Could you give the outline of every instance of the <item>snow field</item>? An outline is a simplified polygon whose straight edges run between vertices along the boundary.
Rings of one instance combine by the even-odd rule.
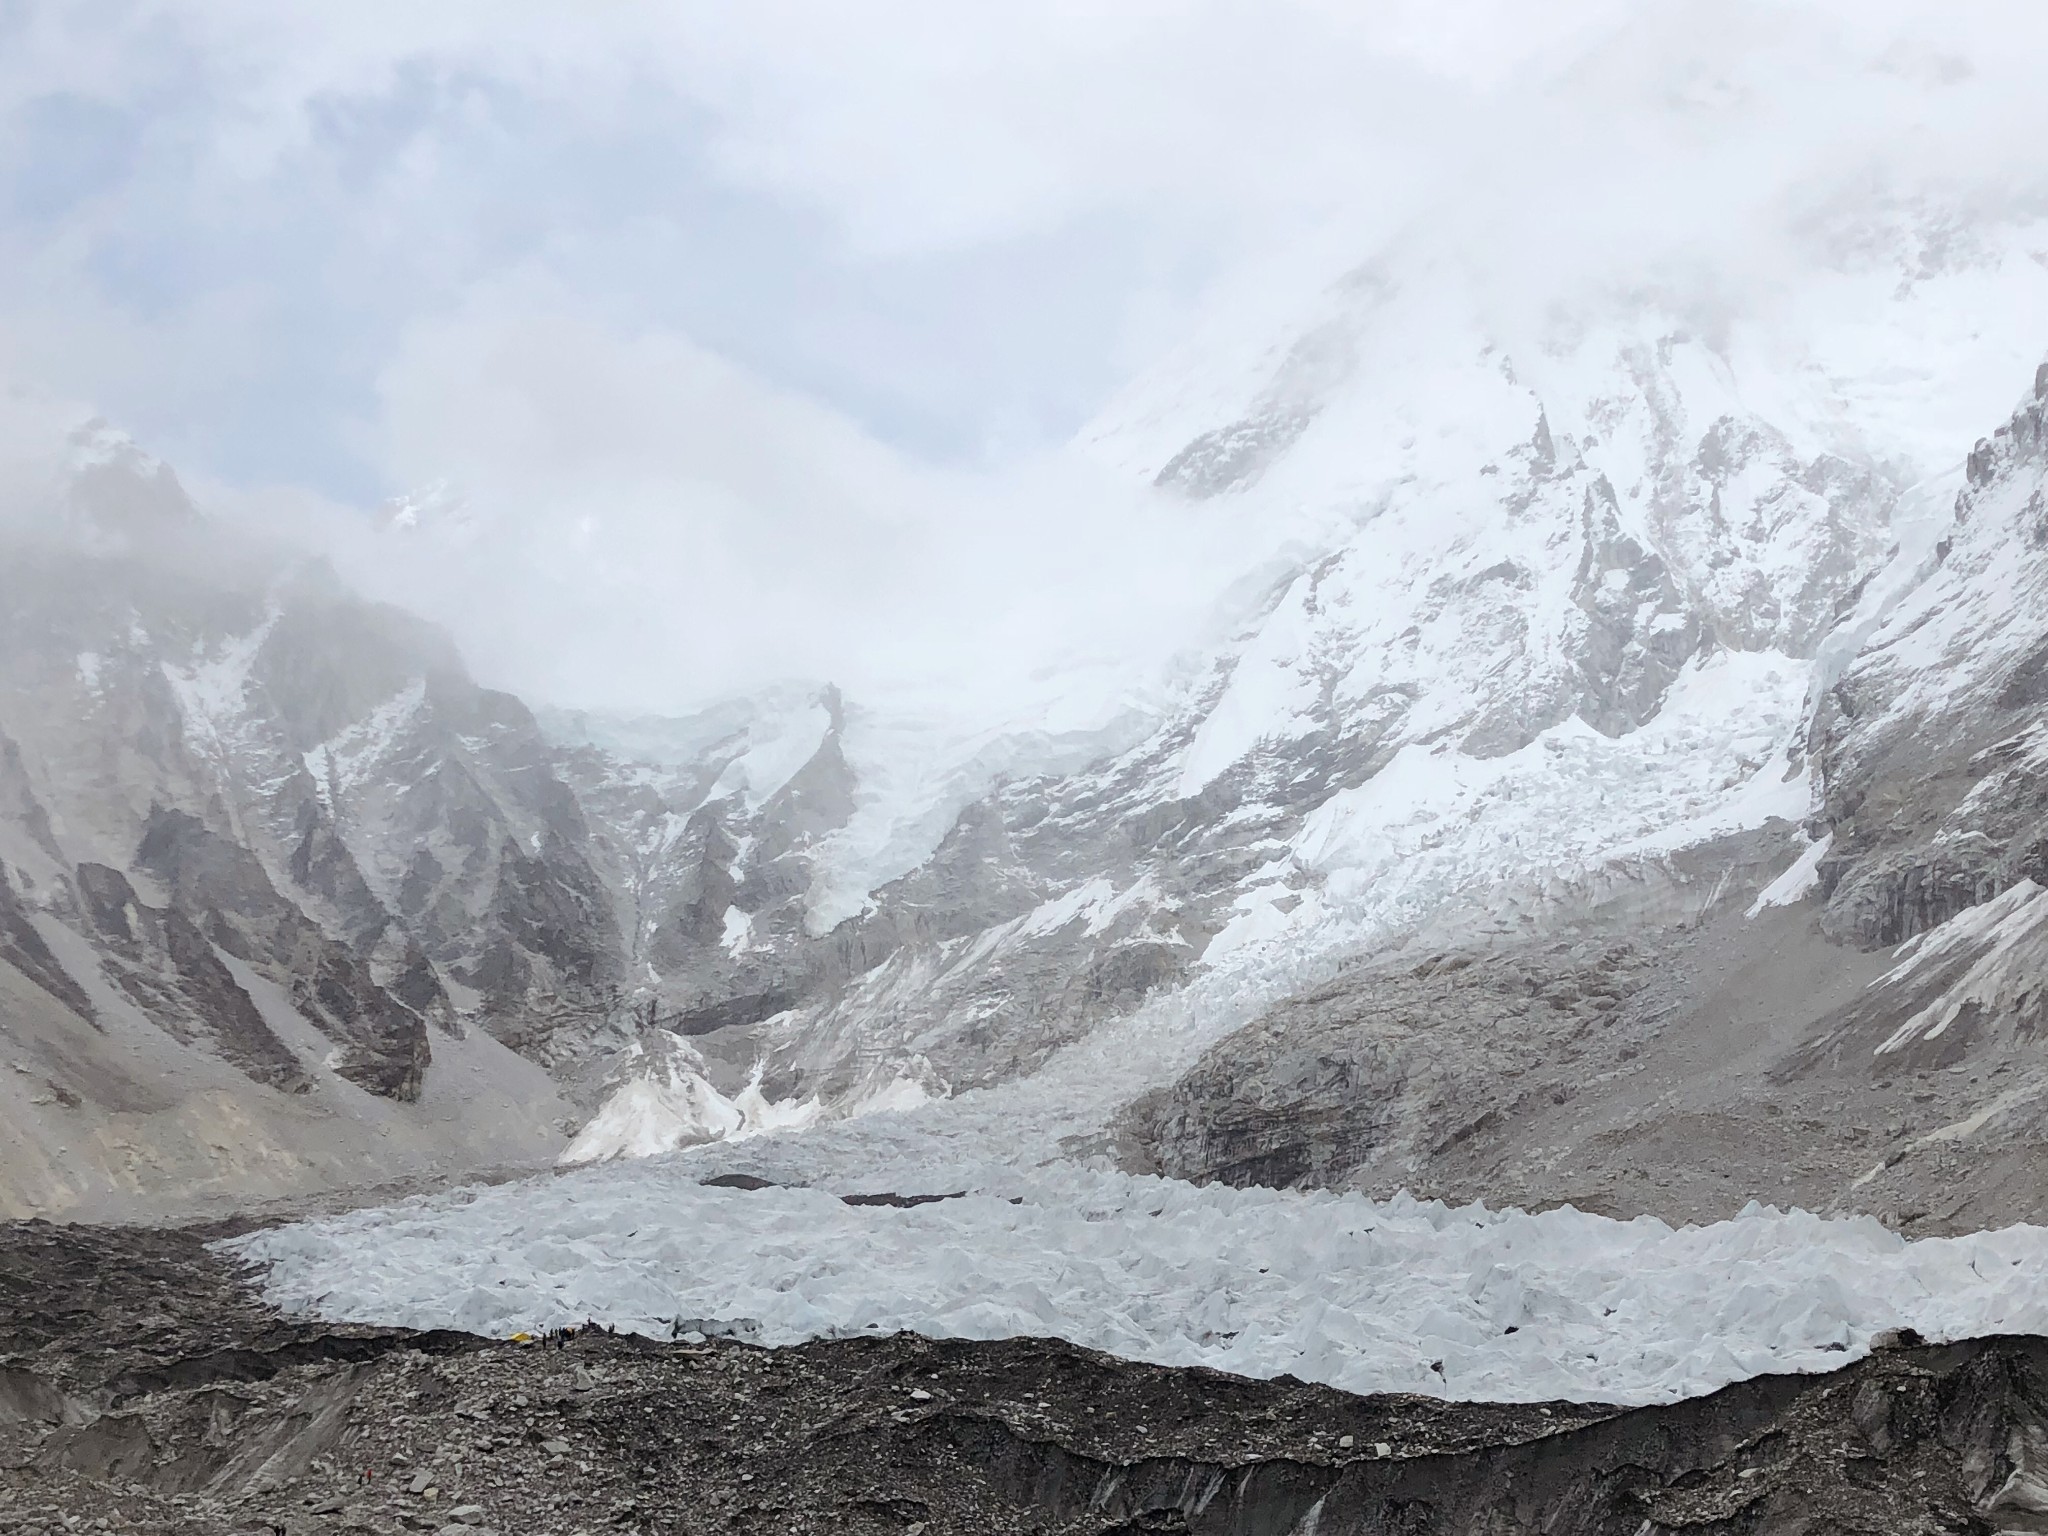
[[[1028,1172],[994,1170],[971,1194],[909,1209],[848,1205],[821,1188],[703,1188],[689,1159],[669,1159],[431,1198],[253,1233],[222,1246],[268,1268],[264,1292],[277,1305],[334,1320],[504,1335],[594,1321],[656,1337],[710,1318],[768,1345],[901,1329],[949,1339],[1050,1335],[1134,1359],[1268,1376],[1285,1373],[1358,1392],[1402,1391],[1476,1400],[1672,1401],[1762,1373],[1830,1370],[1863,1353],[1876,1330],[1911,1325],[1934,1339],[2000,1331],[2048,1331],[2048,1229],[2026,1228],[1909,1243],[1871,1219],[1833,1220],[1754,1207],[1733,1221],[1675,1231],[1651,1217],[1622,1222],[1565,1209],[1533,1215],[1348,1195],[1242,1190],[1054,1166]]]

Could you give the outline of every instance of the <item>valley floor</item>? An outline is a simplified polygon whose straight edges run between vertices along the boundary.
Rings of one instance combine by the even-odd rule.
[[[938,1103],[658,1157],[451,1188],[427,1179],[274,1207],[207,1228],[0,1227],[0,1528],[276,1532],[1062,1532],[1706,1533],[2048,1531],[2048,1228],[2008,1224],[2038,1214],[2043,1085],[1998,978],[2031,974],[2048,907],[2032,885],[1891,957],[1827,946],[1804,904],[1752,916],[1726,903],[1691,920],[1375,957],[1242,1022],[1171,999],[1102,1028],[1027,1077]],[[1413,1198],[1406,1191],[1525,1202],[1527,1214]],[[1961,1022],[1919,1041],[1905,1025],[1955,1007]],[[1831,1214],[1746,1205],[1753,1193]]]
[[[1410,1396],[1359,1397],[1316,1386],[1136,1364],[1053,1341],[940,1342],[899,1334],[767,1349],[717,1337],[661,1342],[591,1330],[529,1342],[296,1321],[265,1307],[205,1231],[55,1227],[39,1222],[0,1227],[0,1526],[34,1536],[75,1529],[195,1533],[494,1532],[563,1536],[582,1531],[1133,1536],[1139,1532],[1500,1533],[1920,1533],[2038,1529],[2048,1490],[2035,1448],[2048,1439],[2048,1343],[2004,1337],[1927,1347],[1903,1340],[1833,1374],[1759,1377],[1676,1405],[1629,1410],[1565,1402],[1490,1406]]]

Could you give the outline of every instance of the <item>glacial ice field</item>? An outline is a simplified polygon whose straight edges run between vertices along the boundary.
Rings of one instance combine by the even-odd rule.
[[[1763,1373],[1832,1370],[1863,1354],[1877,1331],[1910,1326],[1932,1339],[2048,1330],[2048,1228],[2024,1227],[1909,1242],[1872,1218],[1832,1219],[1756,1206],[1733,1221],[1675,1230],[1653,1217],[1624,1222],[1567,1209],[1533,1214],[1342,1194],[1201,1186],[1090,1167],[1113,1104],[1186,1064],[1258,1003],[1259,987],[1238,995],[1215,977],[1076,1041],[1032,1076],[922,1106],[485,1188],[463,1189],[253,1233],[222,1246],[264,1267],[264,1294],[284,1308],[333,1320],[506,1335],[591,1321],[663,1338],[694,1327],[772,1344],[903,1329],[950,1339],[1049,1335],[1137,1360],[1315,1380],[1356,1392],[1401,1391],[1472,1400],[1669,1402]],[[910,1208],[846,1204],[842,1195],[953,1196]],[[753,1190],[708,1186],[702,1180],[737,1171],[775,1182]]]
[[[1650,1217],[1622,1222],[1565,1209],[1535,1215],[1345,1195],[1204,1187],[1053,1162],[1037,1168],[959,1165],[943,1187],[862,1186],[858,1177],[749,1190],[701,1185],[709,1165],[687,1154],[448,1194],[253,1233],[223,1246],[267,1268],[266,1296],[288,1309],[338,1320],[505,1335],[591,1321],[663,1338],[697,1327],[773,1344],[903,1329],[943,1338],[1054,1336],[1137,1360],[1311,1379],[1356,1392],[1401,1391],[1472,1400],[1671,1401],[1765,1372],[1832,1370],[1864,1352],[1878,1329],[1909,1325],[1932,1338],[2048,1329],[2048,1229],[2026,1227],[1910,1243],[1872,1219],[1831,1220],[1755,1206],[1734,1221],[1675,1230]],[[955,1196],[909,1208],[844,1203],[859,1192]]]

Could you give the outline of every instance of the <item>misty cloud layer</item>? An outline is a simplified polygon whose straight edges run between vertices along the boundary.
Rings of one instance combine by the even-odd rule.
[[[1396,275],[1450,270],[1503,347],[1532,356],[1623,294],[1675,310],[1708,335],[1767,338],[1790,313],[1827,332],[1826,365],[1863,380],[1912,362],[1859,353],[1856,273],[1893,259],[1903,231],[2025,225],[2048,212],[2048,21],[2029,3],[1802,0],[1353,5],[1175,0],[994,10],[930,4],[615,5],[593,16],[485,5],[280,8],[224,0],[192,5],[23,6],[0,18],[0,374],[111,417],[174,462],[210,505],[328,548],[358,582],[449,622],[484,675],[560,701],[674,709],[785,677],[832,677],[856,689],[1005,696],[1072,688],[1077,657],[1108,707],[1206,632],[1223,587],[1281,550],[1313,547],[1331,508],[1186,506],[1064,444],[1137,377],[1219,378],[1316,313],[1298,298],[1365,264]],[[2014,351],[2037,352],[2048,323],[2017,290],[1956,382],[1953,415],[1863,450],[1933,464],[2004,407]],[[410,532],[379,530],[379,503],[445,483]]]

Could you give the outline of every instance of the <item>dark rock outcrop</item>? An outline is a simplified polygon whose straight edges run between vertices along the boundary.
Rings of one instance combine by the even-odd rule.
[[[76,878],[87,922],[100,943],[109,975],[153,1023],[181,1041],[203,1043],[254,1081],[286,1091],[302,1091],[307,1082],[299,1060],[267,1024],[254,1002],[220,958],[207,937],[179,907],[154,908],[142,902],[125,875],[107,866],[87,863],[78,867]]]
[[[341,941],[334,939],[275,889],[260,861],[245,847],[219,835],[190,813],[159,807],[152,811],[135,857],[136,867],[156,877],[170,895],[173,914],[228,953],[254,966],[286,989],[298,1011],[343,1049],[335,1071],[370,1092],[407,1101],[418,1098],[432,1054],[424,1019],[375,980],[368,963]]]
[[[1562,945],[1531,952],[1443,954],[1405,968],[1360,967],[1292,999],[1217,1045],[1176,1082],[1145,1095],[1124,1113],[1121,1132],[1130,1166],[1195,1181],[1283,1187],[1334,1187],[1358,1180],[1394,1186],[1502,1119],[1528,1097],[1553,1085],[1531,1081],[1531,1063],[1548,1062],[1562,1080],[1616,1048],[1614,1032],[1623,1004],[1644,986],[1650,958],[1626,944]]]
[[[0,864],[0,959],[18,970],[81,1018],[92,1022],[96,1015],[90,999],[74,978],[64,968],[40,932],[36,929],[12,884],[5,866]]]

